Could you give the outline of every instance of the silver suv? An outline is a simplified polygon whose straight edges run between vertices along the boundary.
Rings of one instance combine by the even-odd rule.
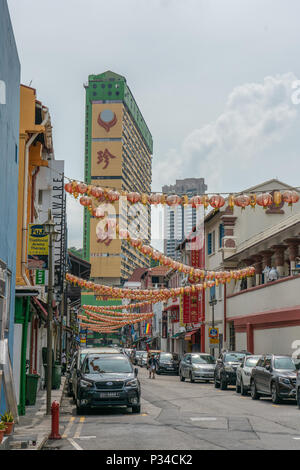
[[[257,355],[248,355],[243,358],[242,363],[237,367],[236,372],[236,392],[244,396],[247,395],[250,389],[250,385],[251,371],[256,365],[261,356]]]
[[[214,380],[214,372],[216,364],[215,358],[209,354],[203,353],[186,353],[183,357],[180,363],[179,370],[180,381],[185,381],[186,378],[189,378],[192,383],[196,380],[204,380],[207,382]]]

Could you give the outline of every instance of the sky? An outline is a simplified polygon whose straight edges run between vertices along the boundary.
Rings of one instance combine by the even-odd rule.
[[[160,191],[163,184],[174,184],[177,179],[189,177],[204,177],[210,193],[240,191],[275,177],[293,186],[300,186],[300,81],[300,30],[299,26],[300,0],[50,0],[8,0],[21,66],[21,83],[37,88],[37,98],[49,107],[53,126],[55,158],[65,160],[65,173],[70,178],[83,179],[84,155],[84,117],[85,95],[83,86],[90,74],[97,74],[110,70],[125,76],[151,132],[154,140],[152,191]],[[82,246],[82,211],[79,204],[68,198],[69,246]],[[154,232],[157,227],[157,213],[153,218]]]

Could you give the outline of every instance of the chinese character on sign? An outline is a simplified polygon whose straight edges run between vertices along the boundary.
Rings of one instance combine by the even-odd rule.
[[[111,161],[109,160],[117,157],[113,155],[107,150],[109,149],[105,149],[104,153],[103,151],[101,151],[97,152],[98,157],[97,164],[101,164],[103,161],[105,164],[103,168],[104,169],[106,169]]]

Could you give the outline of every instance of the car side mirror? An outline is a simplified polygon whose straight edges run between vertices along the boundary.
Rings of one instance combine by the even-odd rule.
[[[271,367],[268,363],[265,367],[266,370],[270,371],[271,369]]]
[[[135,368],[134,371],[135,376],[137,377],[138,375],[138,368]]]

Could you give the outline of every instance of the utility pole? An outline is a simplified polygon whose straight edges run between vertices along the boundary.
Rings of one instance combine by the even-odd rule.
[[[49,236],[48,266],[48,304],[47,339],[47,388],[46,411],[47,415],[51,414],[51,400],[52,378],[52,339],[53,317],[53,294],[54,290],[53,285],[53,243],[56,238],[57,234],[55,231],[55,224],[52,217],[51,208],[48,211],[48,219],[44,226],[45,233]]]
[[[212,328],[214,328],[214,308],[217,303],[217,301],[214,296],[213,296],[209,302],[209,303],[212,308]],[[214,357],[215,355],[215,353],[214,348],[211,348],[211,353]]]

